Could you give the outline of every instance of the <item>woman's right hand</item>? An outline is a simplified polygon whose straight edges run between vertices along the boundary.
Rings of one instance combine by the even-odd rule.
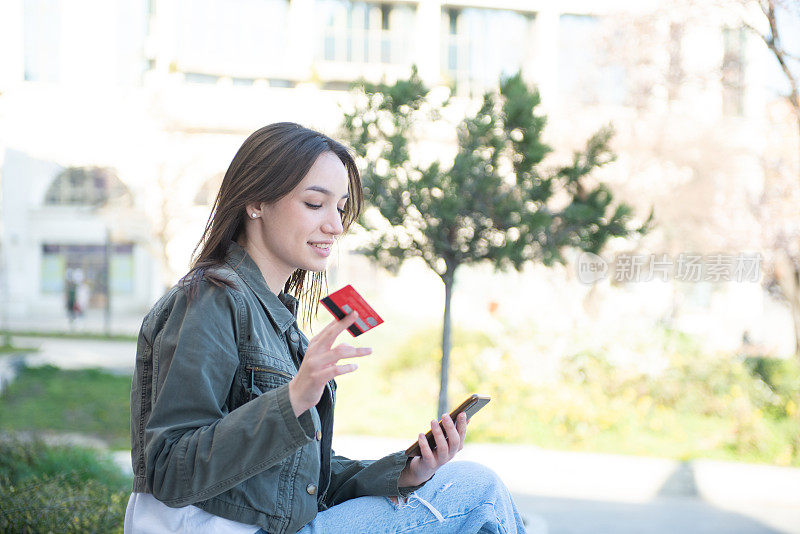
[[[355,371],[358,367],[356,363],[337,365],[340,359],[365,356],[371,353],[373,349],[366,347],[360,349],[343,343],[331,348],[339,334],[355,323],[358,317],[357,312],[353,311],[341,320],[334,320],[311,339],[305,353],[303,360],[297,373],[289,383],[289,397],[295,415],[299,417],[303,413],[318,403],[323,393],[325,384],[337,376]]]

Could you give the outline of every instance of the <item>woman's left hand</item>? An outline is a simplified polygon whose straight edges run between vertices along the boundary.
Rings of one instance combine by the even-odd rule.
[[[399,487],[417,486],[429,480],[438,469],[453,458],[463,447],[467,426],[466,414],[462,412],[458,416],[455,424],[448,414],[443,416],[442,421],[444,432],[437,421],[431,421],[432,433],[437,447],[432,451],[424,434],[419,434],[418,439],[421,455],[411,459],[401,473],[398,482]]]

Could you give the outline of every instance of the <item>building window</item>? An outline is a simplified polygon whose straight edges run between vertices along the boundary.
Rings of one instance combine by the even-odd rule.
[[[481,93],[487,89],[496,87],[501,77],[514,74],[523,68],[531,59],[534,49],[534,16],[506,10],[462,8],[444,8],[442,19],[442,63],[445,69],[445,75],[460,88],[466,87],[469,93]]]
[[[448,28],[446,42],[447,57],[446,60],[446,69],[453,77],[457,77],[458,67],[459,63],[458,60],[460,44],[458,37],[458,24],[459,10],[454,8],[445,9],[447,26]]]
[[[156,0],[145,0],[146,20],[146,34],[150,36],[153,32],[153,28],[156,18],[157,13],[156,10]]]
[[[560,17],[559,27],[558,74],[559,93],[566,102],[584,104],[610,104],[621,105],[627,102],[628,92],[624,65],[617,64],[601,51],[607,48],[603,42],[604,36],[600,20],[593,16],[567,14]]]
[[[57,294],[66,292],[66,283],[68,278],[73,282],[84,283],[88,285],[90,299],[89,304],[93,307],[101,307],[105,304],[107,292],[105,284],[105,272],[110,271],[110,285],[112,295],[123,295],[132,294],[134,289],[134,278],[133,243],[118,243],[110,246],[107,268],[106,245],[68,244],[42,244],[41,283],[40,287],[44,294]]]
[[[208,83],[198,78],[201,74],[247,78],[267,78],[276,73],[280,74],[288,61],[286,45],[287,39],[288,0],[178,0],[176,4],[176,18],[175,41],[176,47],[175,68],[182,72],[192,73],[186,80],[201,83]]]
[[[189,72],[184,72],[184,81],[188,83],[195,84],[215,84],[219,82],[219,76],[201,73]]]
[[[741,116],[744,110],[745,66],[745,57],[746,35],[744,28],[727,28],[723,30],[724,51],[722,65],[722,88],[723,114],[730,116]]]
[[[385,4],[366,2],[351,2],[344,0],[316,0],[316,10],[322,20],[323,36],[319,53],[323,61],[363,64],[410,64],[412,59],[413,32],[415,12],[414,6]]]
[[[28,81],[57,82],[60,76],[60,43],[61,31],[60,2],[56,0],[26,0],[23,4],[24,79]]]
[[[117,57],[116,74],[117,82],[122,85],[141,85],[146,72],[152,69],[149,62],[152,58],[145,57],[146,42],[149,32],[152,4],[153,0],[128,0],[117,3],[115,20],[117,37],[116,41]]]
[[[94,167],[90,168],[72,167],[61,172],[52,182],[45,195],[45,204],[50,205],[97,206],[110,201],[121,201],[128,205],[132,204],[132,198],[128,189],[110,169]]]

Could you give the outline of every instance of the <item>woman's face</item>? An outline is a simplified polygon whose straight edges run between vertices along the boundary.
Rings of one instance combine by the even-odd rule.
[[[274,203],[261,205],[261,217],[253,220],[258,224],[256,236],[260,236],[261,243],[253,243],[277,269],[288,277],[294,270],[321,271],[325,269],[334,239],[343,232],[342,215],[348,196],[348,175],[345,167],[339,158],[331,152],[325,152],[319,156],[305,177],[290,193]]]

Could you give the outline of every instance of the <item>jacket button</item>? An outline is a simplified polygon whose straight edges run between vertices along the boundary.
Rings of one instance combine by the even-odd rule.
[[[315,494],[317,490],[317,486],[313,484],[309,484],[306,489],[306,490],[309,495],[313,495]]]
[[[293,343],[297,343],[299,340],[299,336],[297,332],[293,330],[290,334],[290,338]]]
[[[320,441],[322,437],[322,433],[321,430],[317,430],[316,433],[316,438],[319,442]]]

